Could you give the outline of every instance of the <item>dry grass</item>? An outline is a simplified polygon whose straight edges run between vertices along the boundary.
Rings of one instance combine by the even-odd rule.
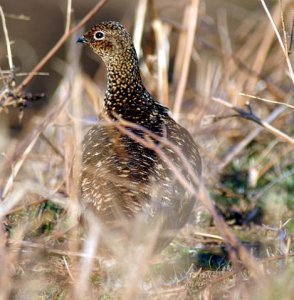
[[[169,8],[175,14],[165,15],[164,2],[139,0],[134,20],[134,43],[142,58],[142,74],[147,87],[166,105],[170,107],[176,117],[199,142],[204,163],[204,184],[199,184],[188,162],[174,145],[163,139],[159,148],[148,136],[157,137],[148,132],[144,139],[135,136],[124,127],[136,126],[118,118],[117,122],[99,121],[117,128],[158,153],[169,165],[182,185],[197,197],[199,204],[194,210],[190,222],[166,250],[156,257],[152,257],[152,249],[160,228],[142,232],[138,227],[131,232],[129,241],[120,244],[91,214],[82,210],[78,200],[78,177],[80,161],[80,144],[84,133],[93,122],[89,116],[101,111],[103,96],[101,86],[81,71],[79,49],[69,38],[89,20],[93,14],[101,9],[105,1],[100,2],[75,26],[71,26],[72,0],[67,0],[64,34],[57,43],[22,82],[16,86],[14,65],[4,13],[0,10],[7,48],[9,71],[1,70],[1,87],[0,114],[10,113],[11,107],[33,100],[35,95],[28,96],[24,90],[66,41],[69,45],[69,62],[61,80],[44,113],[34,116],[20,139],[9,139],[1,163],[0,194],[0,218],[2,229],[0,233],[0,299],[192,299],[291,299],[294,292],[293,262],[294,156],[293,71],[290,44],[293,13],[293,3],[283,0],[270,8],[261,0],[259,13],[243,10],[237,5],[231,7],[245,15],[233,26],[224,7],[219,7],[216,19],[208,15],[204,2],[193,0],[169,2]],[[185,180],[165,155],[161,147],[172,147],[198,186],[197,190]],[[112,255],[97,250],[102,240],[111,250]],[[134,247],[132,243],[144,235],[144,246]],[[176,18],[179,10],[183,13],[179,24]],[[145,45],[143,36],[149,41]]]

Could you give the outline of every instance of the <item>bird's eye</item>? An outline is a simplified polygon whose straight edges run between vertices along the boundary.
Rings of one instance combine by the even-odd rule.
[[[103,32],[99,31],[97,31],[94,35],[94,39],[97,40],[103,40],[105,36]]]

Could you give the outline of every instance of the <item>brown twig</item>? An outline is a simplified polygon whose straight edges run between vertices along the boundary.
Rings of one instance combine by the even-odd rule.
[[[292,145],[294,145],[294,139],[278,129],[274,127],[267,122],[261,119],[254,113],[249,105],[248,106],[248,110],[243,109],[236,106],[224,100],[219,98],[213,97],[212,100],[221,104],[237,112],[241,118],[243,118],[254,122],[263,127],[280,139]]]
[[[252,131],[243,139],[231,149],[229,151],[223,158],[221,163],[218,167],[219,172],[223,170],[235,157],[239,155],[244,148],[259,134],[265,129],[262,127],[257,127]],[[277,119],[281,114],[285,112],[287,108],[282,106],[278,106],[265,120],[266,122],[270,123]]]
[[[10,69],[11,70],[12,78],[8,83],[9,83],[8,87],[3,90],[0,95],[0,101],[4,102],[0,108],[0,112],[4,109],[15,106],[22,108],[26,105],[27,99],[26,100],[27,95],[23,91],[24,89],[39,72],[62,46],[71,35],[82,27],[96,12],[100,10],[107,0],[102,0],[96,4],[96,6],[75,26],[70,29],[68,27],[70,23],[71,0],[69,0],[67,7],[67,11],[66,26],[65,32],[58,41],[45,56],[23,80],[19,85],[15,87],[14,74],[14,69],[13,65],[9,39],[8,34],[6,27],[4,15],[2,8],[0,6],[0,12],[2,19],[3,27],[5,35]],[[19,116],[22,117],[22,115]]]
[[[15,90],[16,94],[20,92],[30,83],[34,76],[34,73],[38,73],[48,62],[61,47],[72,34],[80,29],[85,25],[87,21],[93,17],[104,5],[108,0],[100,0],[88,13],[77,25],[71,28],[68,32],[64,33],[54,46],[52,48],[34,68],[28,76],[22,81],[20,85],[17,86]]]

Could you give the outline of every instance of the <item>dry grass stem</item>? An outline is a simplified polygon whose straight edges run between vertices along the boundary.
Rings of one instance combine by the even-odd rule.
[[[80,272],[75,285],[74,292],[74,299],[82,299],[86,297],[88,289],[89,281],[93,266],[93,258],[97,250],[99,240],[100,236],[100,229],[98,224],[93,220],[90,224],[90,229],[86,240],[84,244],[84,251],[86,254],[84,258],[82,259],[81,263],[80,268],[84,272]]]
[[[85,252],[78,252],[68,251],[52,248],[47,246],[43,244],[36,243],[22,240],[23,241],[15,240],[8,240],[8,244],[18,245],[23,248],[39,249],[40,250],[44,251],[49,254],[53,254],[68,257],[74,257],[83,258],[94,259],[100,262],[101,258],[102,257],[95,255],[89,255],[89,253]]]
[[[169,106],[169,94],[168,73],[169,49],[169,44],[168,37],[170,30],[169,26],[165,26],[159,19],[155,19],[152,24],[155,33],[157,50],[158,75],[158,98],[161,103],[166,106]]]
[[[136,50],[137,54],[140,59],[141,55],[141,44],[143,32],[145,17],[146,16],[148,0],[139,0],[138,3],[138,7],[136,11],[135,22],[134,20],[135,25],[134,28],[135,28],[133,36],[134,46]]]
[[[282,102],[268,99],[252,95],[251,95],[244,93],[239,93],[239,95],[250,98],[251,99],[253,99],[263,101],[269,103],[276,104],[288,107],[289,108],[294,109],[294,106],[287,103]]]
[[[200,236],[203,237],[210,238],[222,241],[224,240],[221,236],[212,234],[198,232],[194,232],[192,233],[196,236]]]
[[[288,55],[292,54],[292,50],[294,38],[294,19],[292,22],[292,25],[290,37],[290,41],[288,51]]]
[[[13,162],[13,165],[11,174],[8,178],[5,185],[4,184],[3,190],[1,195],[1,199],[3,199],[7,196],[13,185],[14,180],[19,171],[30,152],[31,152],[34,145],[38,139],[40,134],[43,132],[50,123],[55,116],[56,118],[56,114],[60,113],[66,102],[64,102],[59,105],[55,107],[52,111],[47,114],[47,116],[31,136],[32,137],[28,140],[30,141],[26,140],[23,146],[23,151],[21,155],[19,155],[17,160]]]
[[[194,42],[197,23],[199,10],[199,0],[189,0],[189,4],[186,6],[186,10],[184,14],[184,19],[183,23],[184,31],[187,31],[183,35],[184,37],[180,39],[178,43],[178,47],[184,49],[178,52],[183,54],[179,55],[176,61],[176,66],[181,64],[181,68],[178,67],[175,72],[179,71],[177,85],[175,96],[173,111],[175,120],[178,120],[184,96],[187,81],[191,58]],[[185,47],[182,46],[185,45]]]
[[[68,33],[70,29],[71,22],[72,6],[72,0],[67,0],[66,18],[65,30],[65,34],[69,34]]]
[[[274,39],[274,32],[271,27],[267,26],[265,22],[262,22],[260,26],[259,34],[261,34],[260,38],[263,40],[257,39],[255,39],[255,41],[259,47],[259,48],[256,54],[254,62],[252,66],[252,69],[255,73],[260,74],[266,60],[267,56],[269,52]],[[252,94],[254,94],[257,82],[257,78],[253,77],[251,79],[250,77],[246,86],[246,92]],[[273,7],[272,16],[272,20],[278,25],[279,25],[280,19],[280,9],[279,4],[277,4]]]
[[[48,51],[49,37],[46,30],[42,36],[48,43],[36,43],[35,36],[23,29],[23,35],[19,35],[19,20],[32,20],[27,25],[43,24],[40,12],[35,13],[35,7],[28,3],[31,19],[22,15],[4,14],[2,9],[13,12],[9,1],[0,8],[3,29],[2,62],[8,61],[8,67],[1,68],[0,111],[0,299],[234,299],[269,299],[275,295],[282,299],[290,299],[293,294],[293,191],[294,184],[293,69],[290,54],[293,46],[294,26],[291,11],[293,5],[290,0],[279,0],[271,5],[265,0],[253,2],[223,0],[202,2],[198,0],[176,1],[138,0],[137,4],[126,7],[127,1],[116,5],[106,0],[96,1],[93,5],[66,0],[59,24],[52,22],[52,31],[64,28],[56,44]],[[197,203],[192,211],[187,225],[160,254],[153,254],[156,243],[162,236],[162,221],[146,224],[144,211],[135,218],[133,223],[123,219],[122,229],[126,234],[126,238],[115,230],[111,230],[79,202],[83,136],[93,124],[116,129],[118,136],[128,137],[147,148],[173,173],[173,181],[180,185],[180,190],[194,197]],[[203,163],[203,175],[201,180],[181,149],[167,139],[165,132],[160,136],[137,124],[132,123],[115,114],[110,118],[103,116],[104,68],[97,64],[99,71],[93,75],[97,62],[69,37],[84,26],[99,11],[98,19],[109,20],[124,14],[122,23],[133,30],[135,47],[139,57],[142,78],[148,89],[158,100],[171,109],[197,142]],[[155,181],[150,183],[150,198],[156,205],[164,187]],[[41,111],[37,112],[38,103],[34,104],[45,93],[35,94],[25,91],[29,89],[45,91],[49,105],[44,101]],[[129,179],[110,174],[108,179],[114,184],[129,185]],[[83,19],[72,24],[73,10],[79,13],[88,9]],[[21,123],[16,122],[19,108],[23,110],[24,117]],[[48,1],[48,15],[55,7],[54,1]],[[9,37],[15,37],[12,56]],[[45,75],[34,81],[32,87],[28,87],[34,76]],[[66,52],[58,50],[68,41]],[[45,50],[49,52],[41,59],[37,59]],[[99,10],[108,2],[107,11]],[[41,72],[47,63],[48,73]],[[21,83],[14,87],[14,79]],[[135,191],[143,192],[139,185]],[[255,122],[258,126],[244,120]]]
[[[5,13],[5,17],[8,18],[19,20],[28,21],[32,20],[31,19],[30,17],[22,14],[18,15],[13,14],[9,14]]]
[[[288,50],[285,46],[283,42],[281,37],[274,20],[268,9],[266,3],[263,1],[265,0],[260,0],[265,11],[270,21],[281,48],[285,57],[289,73],[291,79],[294,85],[294,74],[290,59],[288,54]]]
[[[6,23],[5,16],[1,5],[0,8],[0,13],[2,21],[2,25],[4,33],[6,45],[8,60],[10,71],[13,72],[14,70],[13,60],[12,58],[11,43],[9,37],[7,28]]]

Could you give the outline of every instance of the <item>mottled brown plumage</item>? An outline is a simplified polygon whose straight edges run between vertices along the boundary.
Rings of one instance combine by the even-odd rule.
[[[83,152],[81,182],[81,201],[89,207],[93,207],[101,220],[107,224],[119,224],[123,219],[132,224],[138,215],[142,216],[147,229],[153,230],[152,224],[161,221],[161,234],[155,248],[159,250],[167,245],[175,234],[175,232],[185,224],[193,207],[195,200],[181,185],[165,162],[153,151],[136,142],[128,136],[123,134],[114,126],[102,126],[98,125],[92,127],[86,135],[83,144]],[[110,118],[115,119],[114,113],[126,120],[142,126],[160,136],[165,136],[171,142],[181,149],[195,171],[200,177],[201,171],[201,161],[197,147],[189,133],[172,119],[168,109],[164,107],[155,100],[144,87],[140,76],[138,59],[130,35],[119,22],[104,22],[95,26],[77,40],[88,45],[101,57],[107,67],[107,88],[104,100],[104,113]],[[162,148],[165,153],[181,173],[191,182],[182,162],[172,149]],[[136,134],[143,137],[143,133],[138,130],[131,129]]]

